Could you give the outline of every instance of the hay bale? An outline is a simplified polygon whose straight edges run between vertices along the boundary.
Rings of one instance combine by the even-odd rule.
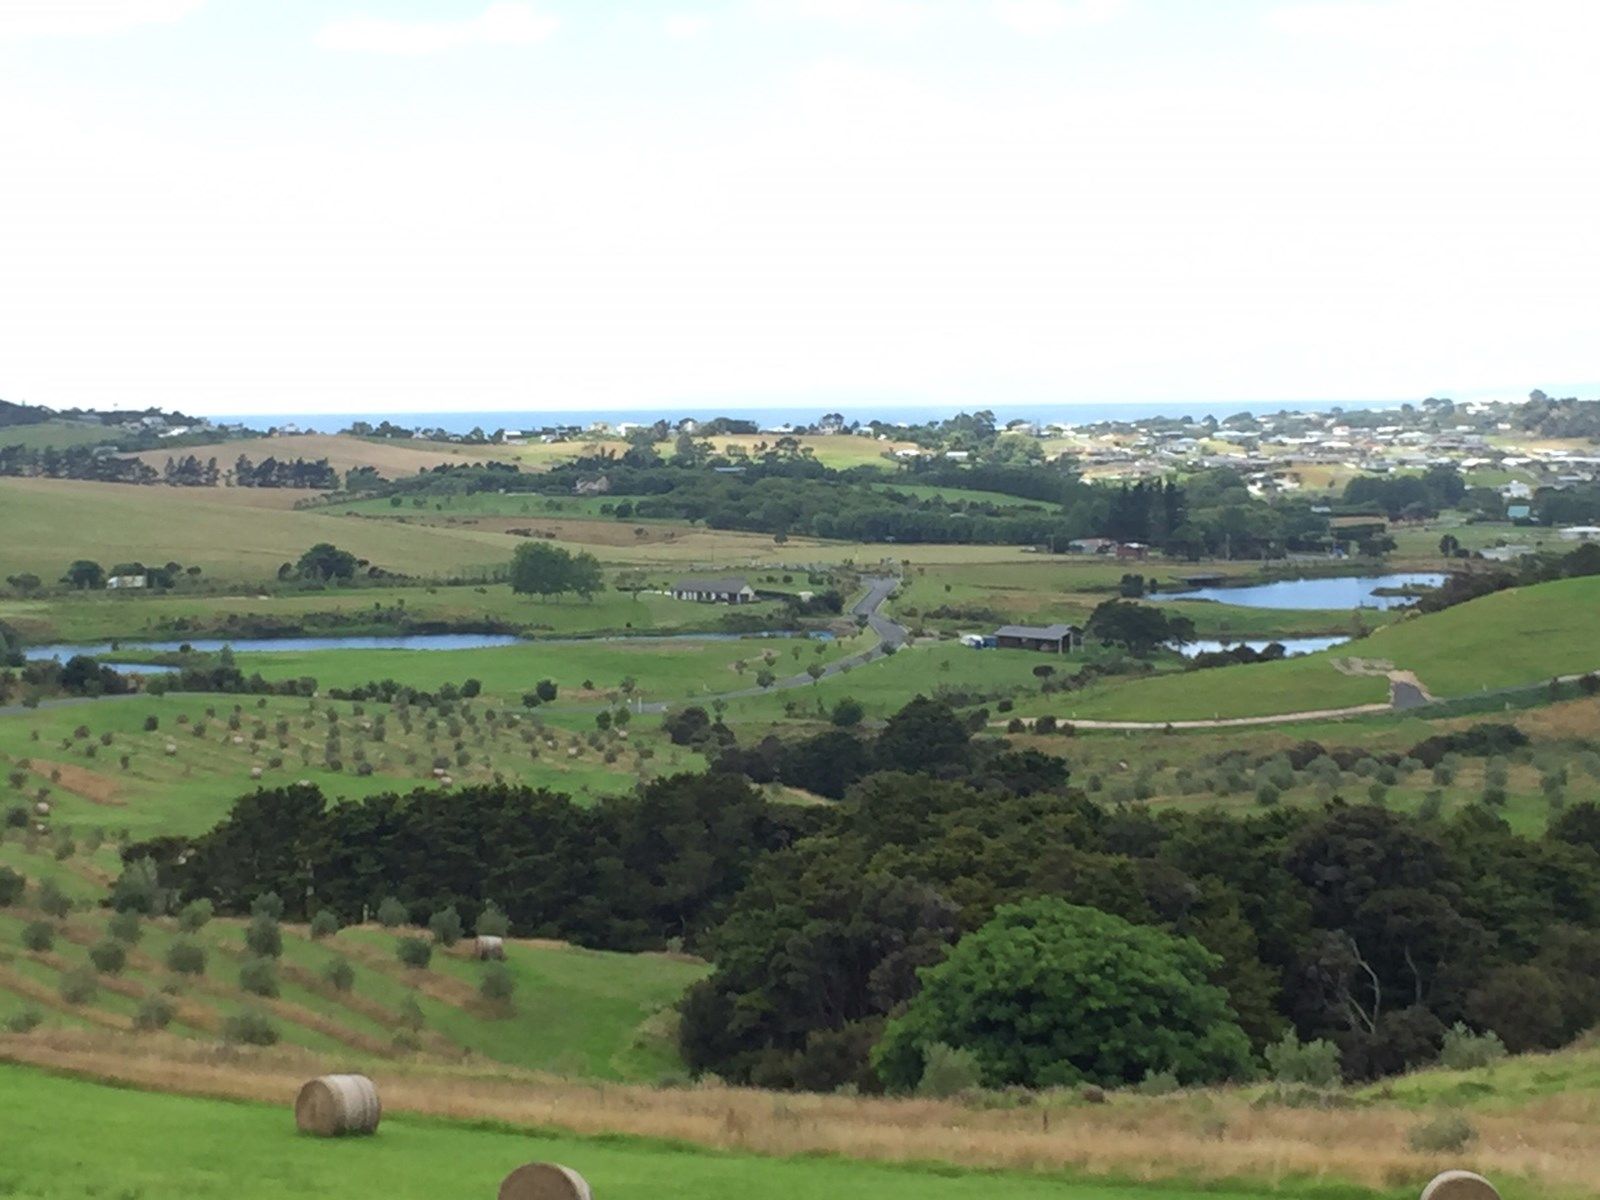
[[[1498,1191],[1487,1179],[1475,1173],[1463,1170],[1448,1170],[1434,1177],[1423,1190],[1420,1200],[1501,1200]]]
[[[294,1107],[296,1123],[300,1131],[319,1136],[367,1135],[375,1132],[381,1117],[381,1105],[375,1084],[367,1076],[351,1074],[332,1074],[313,1079],[302,1086],[296,1098]]]
[[[490,935],[478,935],[475,940],[475,957],[480,960],[505,960],[504,942],[502,937]]]
[[[250,779],[255,780],[260,780],[263,776],[263,769],[258,766],[251,768],[249,772]]]
[[[528,1163],[516,1169],[503,1180],[497,1194],[499,1200],[592,1200],[592,1193],[585,1179],[572,1169],[554,1163]]]
[[[168,756],[175,756],[178,752],[178,748],[176,744],[168,741],[165,746],[165,754]]]

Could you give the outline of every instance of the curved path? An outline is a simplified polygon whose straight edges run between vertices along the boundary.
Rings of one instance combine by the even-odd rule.
[[[818,681],[885,656],[889,648],[897,649],[907,642],[909,635],[905,628],[880,613],[881,606],[901,582],[893,576],[864,577],[867,591],[849,610],[850,617],[866,617],[867,625],[878,637],[877,643],[862,652],[825,664],[821,675],[815,680],[806,672],[778,679],[769,688],[749,687],[727,692],[707,692],[704,699],[730,700],[762,695],[809,686]],[[667,712],[673,705],[694,701],[647,701],[635,706],[635,711],[643,714]]]

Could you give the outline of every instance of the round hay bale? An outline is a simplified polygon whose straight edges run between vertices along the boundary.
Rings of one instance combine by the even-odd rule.
[[[590,1187],[581,1175],[569,1168],[557,1164],[537,1162],[523,1165],[512,1172],[502,1181],[498,1193],[498,1200],[593,1200]]]
[[[502,937],[490,935],[478,935],[475,940],[475,957],[480,960],[504,960],[505,956],[504,942]]]
[[[1439,1174],[1427,1184],[1421,1195],[1421,1200],[1501,1200],[1498,1191],[1487,1179],[1473,1172],[1462,1170],[1449,1170]]]
[[[168,742],[165,746],[165,754],[168,756],[175,756],[179,749],[175,743]]]
[[[250,768],[249,777],[253,780],[260,780],[263,776],[263,769],[258,766]]]
[[[300,1131],[318,1136],[368,1135],[376,1131],[381,1115],[381,1105],[375,1084],[367,1076],[351,1074],[332,1074],[313,1079],[302,1086],[296,1098],[294,1107],[296,1123]]]

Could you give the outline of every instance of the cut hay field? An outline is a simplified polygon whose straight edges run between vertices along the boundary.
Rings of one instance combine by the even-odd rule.
[[[467,939],[450,948],[437,945],[427,968],[404,967],[395,953],[399,938],[426,931],[360,926],[314,940],[303,925],[282,926],[282,953],[273,965],[276,995],[258,996],[241,985],[241,966],[252,959],[242,920],[215,918],[193,933],[182,932],[173,918],[145,918],[120,970],[95,973],[89,949],[109,939],[108,914],[85,895],[115,863],[107,854],[59,861],[43,851],[6,855],[4,862],[33,881],[24,904],[0,910],[0,1026],[25,1012],[38,1017],[38,1032],[90,1028],[137,1036],[132,1019],[151,996],[167,996],[174,1008],[166,1034],[213,1044],[225,1036],[226,1018],[245,1012],[263,1013],[284,1044],[323,1054],[354,1054],[370,1060],[419,1055],[442,1063],[478,1059],[578,1078],[652,1080],[681,1071],[672,1005],[708,968],[694,959],[655,954],[628,955],[507,938],[504,968],[515,985],[510,1000],[486,1000],[479,989],[489,965],[473,960]],[[36,907],[37,885],[48,879],[80,900],[66,917],[50,917]],[[168,953],[180,939],[201,946],[206,956],[201,974],[180,974],[167,967]],[[22,929],[34,921],[47,923],[54,938],[49,950],[29,950],[22,943]],[[68,999],[63,981],[83,971],[97,977],[93,996]],[[341,961],[352,970],[350,986],[342,989],[326,976],[330,966]]]
[[[386,569],[425,575],[473,569],[509,561],[512,543],[504,534],[466,529],[441,529],[384,522],[346,520],[287,508],[301,494],[273,489],[184,489],[37,479],[0,478],[0,577],[27,570],[53,581],[77,558],[94,559],[105,565],[132,560],[200,565],[211,579],[244,582],[272,579],[281,563],[294,560],[315,542],[331,541]]]

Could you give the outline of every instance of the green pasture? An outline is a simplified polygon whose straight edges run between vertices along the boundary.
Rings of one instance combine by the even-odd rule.
[[[651,747],[650,738],[627,740],[612,731],[592,745],[593,715],[573,713],[565,724],[531,715],[461,726],[462,751],[456,751],[448,720],[417,712],[410,734],[392,718],[385,724],[383,740],[360,724],[392,710],[381,704],[358,705],[296,698],[174,694],[104,699],[0,717],[0,773],[22,772],[23,788],[7,794],[31,805],[44,788],[53,825],[130,831],[136,837],[199,833],[223,817],[238,794],[306,779],[335,799],[429,785],[434,762],[443,758],[454,784],[487,783],[496,777],[565,792],[582,801],[628,789],[641,775],[698,767],[699,759],[680,747]],[[327,713],[340,715],[339,770],[327,761]],[[155,716],[160,728],[145,731],[146,718]]]
[[[493,1196],[503,1176],[526,1161],[557,1161],[581,1172],[602,1200],[743,1200],[754,1193],[777,1200],[825,1200],[868,1195],[878,1200],[1037,1200],[1068,1195],[1078,1200],[1141,1200],[1153,1195],[1243,1200],[1257,1188],[1103,1183],[1046,1175],[875,1164],[828,1157],[767,1158],[616,1136],[593,1139],[541,1131],[456,1123],[388,1114],[375,1138],[315,1139],[296,1135],[288,1106],[212,1100],[110,1087],[16,1066],[0,1066],[0,1085],[10,1101],[3,1174],[11,1194],[43,1200],[90,1196],[265,1200],[339,1196],[411,1200]],[[1366,1194],[1345,1187],[1341,1195]]]
[[[730,608],[678,600],[654,590],[633,594],[608,589],[588,601],[575,596],[543,598],[514,594],[507,584],[471,586],[418,586],[309,591],[287,590],[228,595],[99,591],[38,599],[0,598],[0,618],[34,642],[127,639],[169,640],[186,636],[249,636],[251,625],[265,621],[302,625],[307,636],[394,633],[397,609],[403,621],[451,623],[492,622],[536,633],[567,635],[715,630]],[[761,602],[739,608],[740,615],[776,618],[781,609],[775,603]],[[670,581],[665,572],[654,586],[664,588]],[[762,583],[771,588],[802,586]]]
[[[0,427],[0,447],[24,446],[33,449],[66,449],[81,446],[114,445],[124,432],[98,423],[57,420],[34,424]]]

